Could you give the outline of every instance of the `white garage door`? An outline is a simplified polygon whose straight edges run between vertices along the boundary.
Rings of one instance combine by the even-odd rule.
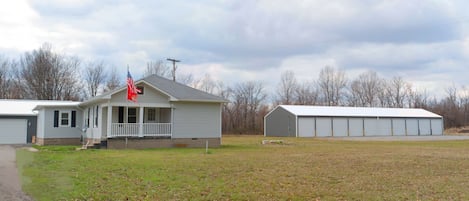
[[[311,117],[302,117],[298,118],[298,129],[299,137],[314,137],[315,135],[315,119]]]
[[[402,136],[406,135],[406,124],[405,119],[399,119],[395,118],[397,119],[392,119],[393,131],[393,135],[398,136]]]
[[[432,119],[431,122],[432,135],[442,135],[443,133],[443,124],[441,119]]]
[[[0,119],[0,144],[26,144],[27,132],[27,120],[19,119]]]
[[[420,135],[431,135],[431,126],[430,119],[419,119],[419,123]]]
[[[348,136],[348,122],[346,118],[333,118],[333,136]]]
[[[406,120],[407,130],[407,135],[414,136],[418,135],[419,134],[418,121],[417,119],[408,119]]]
[[[368,118],[364,120],[365,136],[390,136],[391,134],[391,119],[383,118]]]
[[[332,136],[332,131],[331,118],[325,118],[319,117],[317,118],[316,119],[316,127],[317,131],[316,136],[321,137],[325,137]]]
[[[349,121],[349,135],[352,136],[363,136],[363,119],[359,118],[350,118]]]

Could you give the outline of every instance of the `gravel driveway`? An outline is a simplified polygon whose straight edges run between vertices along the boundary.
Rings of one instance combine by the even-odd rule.
[[[469,140],[469,136],[459,136],[444,135],[440,136],[381,136],[359,137],[327,137],[324,139],[339,140],[362,141],[439,141],[460,140]]]
[[[0,145],[0,200],[11,201],[29,201],[33,199],[26,195],[22,192],[20,179],[18,173],[16,166],[16,151],[14,147],[9,145]]]

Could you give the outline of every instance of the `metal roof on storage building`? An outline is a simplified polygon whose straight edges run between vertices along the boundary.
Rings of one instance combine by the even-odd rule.
[[[63,101],[43,100],[9,99],[0,99],[0,115],[5,116],[33,116],[37,115],[37,111],[34,111],[36,107],[41,106],[74,106],[79,104],[81,102]]]
[[[423,109],[405,108],[388,108],[366,107],[350,107],[328,106],[316,106],[294,105],[280,105],[276,107],[280,107],[297,116],[311,116],[334,117],[396,117],[419,118],[442,118],[442,116],[428,111]]]

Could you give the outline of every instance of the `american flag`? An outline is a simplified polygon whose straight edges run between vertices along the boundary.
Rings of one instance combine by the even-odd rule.
[[[132,77],[129,70],[128,69],[127,80],[127,100],[129,100],[133,102],[137,102],[137,97],[139,92],[140,92],[136,87],[135,85]]]

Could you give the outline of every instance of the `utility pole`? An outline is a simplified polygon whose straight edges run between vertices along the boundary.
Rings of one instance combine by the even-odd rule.
[[[180,60],[173,59],[169,58],[167,58],[167,60],[172,62],[173,63],[173,67],[172,74],[174,83],[176,80],[176,71],[177,67],[176,66],[176,62],[180,62]]]

